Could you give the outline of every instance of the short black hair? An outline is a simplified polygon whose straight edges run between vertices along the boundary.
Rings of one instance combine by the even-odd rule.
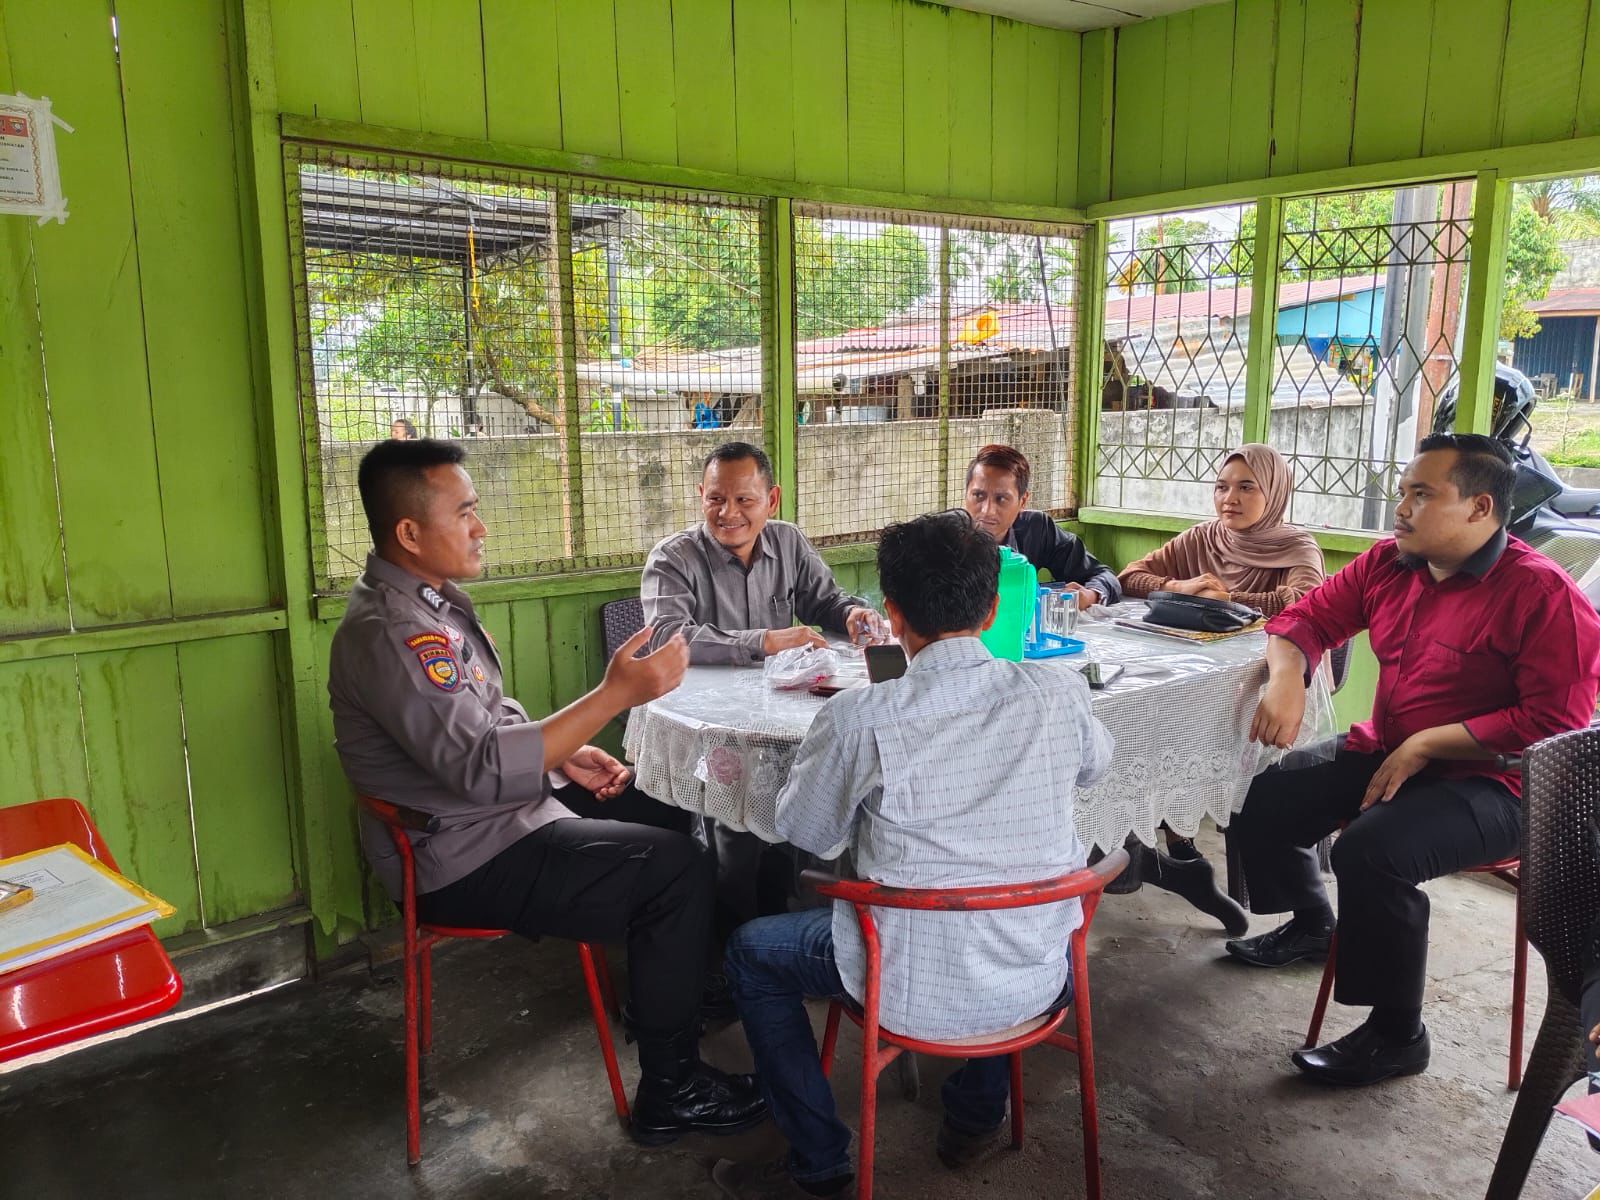
[[[754,460],[760,473],[768,488],[775,486],[775,477],[770,459],[762,449],[752,444],[740,441],[723,443],[713,450],[704,460],[702,466],[702,476],[713,462],[733,463],[748,460]]]
[[[1031,466],[1026,456],[1017,448],[1002,444],[989,444],[981,447],[967,468],[966,483],[970,485],[974,471],[979,465],[1012,474],[1018,495],[1026,495],[1029,491],[1031,480]]]
[[[998,543],[974,524],[965,510],[955,509],[888,526],[880,536],[877,551],[879,581],[885,598],[894,602],[913,631],[925,638],[977,628],[987,615],[997,596],[999,572]]]
[[[1418,454],[1440,450],[1454,450],[1458,457],[1448,476],[1464,498],[1487,493],[1492,499],[1496,519],[1503,526],[1507,523],[1515,484],[1515,460],[1510,450],[1499,441],[1486,435],[1467,433],[1439,433],[1424,438],[1418,446]]]
[[[466,461],[466,450],[456,443],[426,438],[411,440],[389,439],[376,444],[363,456],[358,473],[358,488],[374,546],[382,549],[393,535],[396,523],[404,517],[420,517],[426,509],[427,485],[426,470],[439,465],[460,465]]]

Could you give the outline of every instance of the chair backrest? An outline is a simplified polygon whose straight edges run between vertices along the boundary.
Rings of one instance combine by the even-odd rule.
[[[406,829],[433,833],[438,827],[438,817],[370,796],[362,795],[357,797],[360,807],[381,822],[387,829],[401,861],[403,892],[403,905],[408,921],[414,919],[415,878],[414,853]]]
[[[64,843],[72,843],[114,871],[119,869],[114,858],[83,805],[74,798],[58,797],[0,808],[0,859]]]
[[[601,619],[606,659],[607,663],[627,640],[644,627],[645,622],[641,599],[637,597],[629,597],[604,603],[601,607]]]
[[[1337,693],[1343,686],[1347,677],[1350,653],[1350,642],[1347,640],[1332,648],[1329,652],[1329,662],[1332,679],[1332,692]]]
[[[1555,982],[1573,1005],[1578,1003],[1586,959],[1600,952],[1600,946],[1592,945],[1600,916],[1600,727],[1561,734],[1537,743],[1523,755],[1523,842],[1520,882],[1524,922],[1530,942],[1541,952]]]

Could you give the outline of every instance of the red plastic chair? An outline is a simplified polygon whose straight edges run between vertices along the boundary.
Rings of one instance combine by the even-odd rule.
[[[1522,917],[1522,901],[1520,887],[1520,859],[1513,857],[1503,861],[1466,868],[1464,873],[1490,874],[1512,885],[1516,891],[1514,961],[1510,1039],[1507,1079],[1508,1090],[1516,1091],[1520,1088],[1523,1068],[1523,1039],[1528,943]],[[1328,955],[1306,1037],[1305,1048],[1314,1048],[1317,1044],[1335,976],[1337,935],[1330,942]]]
[[[454,927],[418,922],[413,851],[406,830],[429,832],[437,830],[437,817],[371,797],[359,797],[360,805],[387,827],[402,862],[403,883],[406,1128],[408,1164],[414,1166],[420,1162],[420,1107],[419,1090],[420,1056],[431,1050],[431,952],[436,944],[449,938],[494,939],[508,935],[509,930]],[[617,1010],[603,946],[596,943],[578,943],[580,964],[617,1115],[625,1125],[630,1119],[606,1012]]]
[[[1095,865],[1052,879],[1024,883],[945,889],[893,888],[868,881],[838,880],[820,871],[807,871],[802,876],[820,895],[850,903],[857,914],[867,955],[864,1003],[859,1010],[836,1000],[830,1007],[820,1059],[825,1076],[831,1072],[841,1015],[847,1014],[863,1031],[860,1144],[857,1195],[862,1200],[872,1196],[877,1086],[881,1071],[907,1051],[943,1058],[1010,1057],[1012,1147],[1021,1148],[1024,1130],[1021,1051],[1044,1042],[1076,1053],[1079,1063],[1087,1195],[1092,1200],[1101,1197],[1097,1101],[1094,1077],[1086,935],[1105,886],[1127,866],[1128,854],[1121,847]],[[1008,1030],[977,1038],[948,1041],[926,1041],[899,1035],[880,1026],[878,1016],[882,954],[871,910],[876,907],[930,911],[989,911],[1041,905],[1081,897],[1084,919],[1068,941],[1076,1034],[1058,1032],[1066,1017],[1066,1009],[1045,1013]]]

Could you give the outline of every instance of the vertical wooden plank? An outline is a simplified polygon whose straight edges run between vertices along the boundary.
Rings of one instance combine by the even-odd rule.
[[[88,775],[83,740],[76,666],[72,657],[57,657],[37,661],[0,664],[0,711],[8,715],[0,727],[0,807],[64,795],[88,802]]]
[[[1436,4],[1430,50],[1423,148],[1424,156],[1492,147],[1498,126],[1498,107],[1509,0],[1452,0]]]
[[[1590,0],[1588,13],[1574,130],[1574,136],[1592,136],[1600,133],[1600,0]]]
[[[992,158],[993,136],[992,112],[993,30],[995,21],[990,15],[958,10],[949,11],[950,167],[951,193],[959,198],[988,199],[993,193]]]
[[[177,648],[193,814],[195,850],[199,866],[205,925],[212,926],[286,905],[297,895],[289,815],[275,654],[270,634],[184,643]]]
[[[1116,35],[1114,30],[1102,29],[1085,33],[1080,42],[1082,67],[1079,89],[1078,171],[1075,198],[1077,205],[1084,206],[1110,199]]]
[[[483,37],[478,0],[413,0],[413,17],[417,51],[418,83],[422,128],[430,132],[472,138],[487,137]]]
[[[1232,85],[1229,112],[1228,178],[1238,180],[1255,179],[1267,176],[1271,159],[1277,9],[1274,0],[1237,0],[1235,7]]]
[[[1300,103],[1299,170],[1310,171],[1348,165],[1351,145],[1356,83],[1358,30],[1362,8],[1361,0],[1321,0],[1307,7]]]
[[[1188,126],[1184,186],[1191,187],[1222,182],[1227,178],[1230,131],[1228,121],[1233,70],[1234,8],[1231,4],[1214,4],[1192,11],[1192,64],[1189,74]]]
[[[367,124],[412,130],[422,130],[419,71],[412,0],[351,0],[355,37],[362,120]]]
[[[562,596],[550,598],[547,602],[552,709],[558,709],[572,702],[588,690],[592,647],[598,643],[598,630],[590,627],[599,619],[591,613],[588,596]]]
[[[140,285],[119,79],[106,11],[86,6],[61,7],[46,0],[8,0],[4,8],[14,85],[30,95],[50,94],[57,112],[77,126],[77,133],[58,137],[57,146],[72,213],[67,223],[33,230],[40,318],[48,359],[48,382],[73,613],[78,626],[168,617],[172,612],[150,405],[148,367],[140,307]]]
[[[1299,170],[1302,91],[1307,0],[1280,0],[1274,59],[1272,122],[1272,156],[1269,170],[1272,175],[1292,174]]]
[[[559,53],[555,32],[555,0],[480,0],[484,61],[487,127],[489,139],[548,149],[562,149]]]
[[[568,151],[614,157],[620,157],[621,147],[615,24],[613,5],[586,0],[557,0],[555,34],[561,61],[560,86],[563,145]]]
[[[346,778],[334,744],[332,714],[326,701],[327,669],[336,622],[324,620],[314,627],[316,674],[314,692],[324,700],[302,716],[313,729],[310,740],[311,776],[317,785],[306,790],[302,800],[304,808],[303,824],[307,858],[327,875],[321,882],[325,895],[311,897],[315,913],[330,910],[338,917],[334,925],[367,921],[368,869],[361,849],[354,794]]]
[[[1062,30],[1057,37],[1057,71],[1060,79],[1058,100],[1057,163],[1054,204],[1071,207],[1078,205],[1077,193],[1079,170],[1080,109],[1084,48],[1082,35]]]
[[[848,183],[848,129],[846,59],[846,30],[844,0],[790,0],[792,43],[795,51],[792,88],[794,127],[795,178],[803,182],[840,185]]]
[[[362,115],[358,84],[356,46],[350,0],[272,0],[271,21],[276,59],[279,104],[283,111],[340,120],[361,121]]]
[[[32,221],[0,219],[0,378],[0,394],[11,398],[12,435],[0,441],[0,544],[8,549],[0,558],[0,635],[65,628],[69,623],[64,559],[60,536],[36,294],[33,275]],[[14,93],[4,20],[0,18],[0,93]]]
[[[1004,18],[995,18],[992,36],[991,131],[991,195],[995,200],[1020,201],[1025,193],[1029,148],[1026,126],[1028,111],[1029,30],[1026,25]]]
[[[1154,20],[1123,27],[1116,31],[1115,101],[1113,119],[1112,192],[1117,198],[1159,192],[1162,175],[1162,123],[1165,106],[1166,28],[1164,21]]]
[[[126,651],[99,652],[78,657],[89,777],[89,809],[123,872],[176,907],[177,914],[154,927],[164,937],[198,926],[201,916],[186,776],[175,646],[158,646]]]
[[[540,598],[512,602],[509,607],[511,624],[509,647],[517,689],[513,695],[534,719],[541,719],[555,710],[551,676],[549,619],[546,601]]]
[[[1387,0],[1362,6],[1352,151],[1352,163],[1364,164],[1420,156],[1427,91],[1426,63],[1418,61],[1431,36],[1434,0]]]
[[[737,170],[737,113],[735,91],[732,9],[730,0],[673,0],[673,48],[679,161],[681,165],[730,172]]]
[[[223,0],[197,0],[188,17],[171,21],[164,0],[120,0],[118,7],[123,87],[142,307],[173,606],[178,615],[261,607],[269,603],[268,557],[245,293]]]
[[[791,19],[787,0],[733,0],[737,169],[741,175],[788,180],[794,177],[793,95],[794,85],[791,52]]]
[[[1590,0],[1512,0],[1509,11],[1500,105],[1499,145],[1524,145],[1572,136],[1583,69],[1585,35],[1589,16]]]
[[[615,0],[620,133],[623,157],[635,161],[673,165],[678,162],[674,61],[669,49],[672,43],[672,0]]]
[[[949,11],[926,4],[910,3],[903,7],[905,118],[905,185],[908,192],[929,195],[948,195],[950,190],[951,112]]]
[[[1055,197],[1059,147],[1060,97],[1063,83],[1058,70],[1059,61],[1058,36],[1054,31],[1030,27],[1028,31],[1028,73],[1027,114],[1024,128],[1026,153],[1023,199],[1029,203],[1050,205]]]
[[[846,69],[848,98],[849,178],[850,186],[900,191],[904,186],[904,99],[901,0],[846,0]]]
[[[1187,167],[1187,150],[1191,117],[1201,116],[1191,113],[1187,104],[1192,64],[1193,48],[1192,36],[1193,12],[1185,11],[1171,14],[1164,20],[1167,27],[1164,88],[1168,100],[1161,115],[1160,170],[1160,191],[1177,190],[1183,188]]]

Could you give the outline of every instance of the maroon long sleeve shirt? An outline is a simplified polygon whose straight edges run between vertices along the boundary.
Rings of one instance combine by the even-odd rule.
[[[1365,628],[1380,669],[1371,719],[1351,727],[1344,748],[1357,753],[1390,753],[1415,732],[1461,722],[1487,752],[1515,754],[1546,737],[1590,724],[1600,683],[1600,619],[1591,603],[1556,563],[1502,530],[1447,580],[1435,581],[1426,566],[1407,566],[1392,538],[1377,544],[1269,622],[1267,633],[1289,639],[1315,664],[1327,650]],[[1492,760],[1435,763],[1431,770],[1444,777],[1482,775],[1500,779],[1520,797],[1520,775],[1497,770]]]

